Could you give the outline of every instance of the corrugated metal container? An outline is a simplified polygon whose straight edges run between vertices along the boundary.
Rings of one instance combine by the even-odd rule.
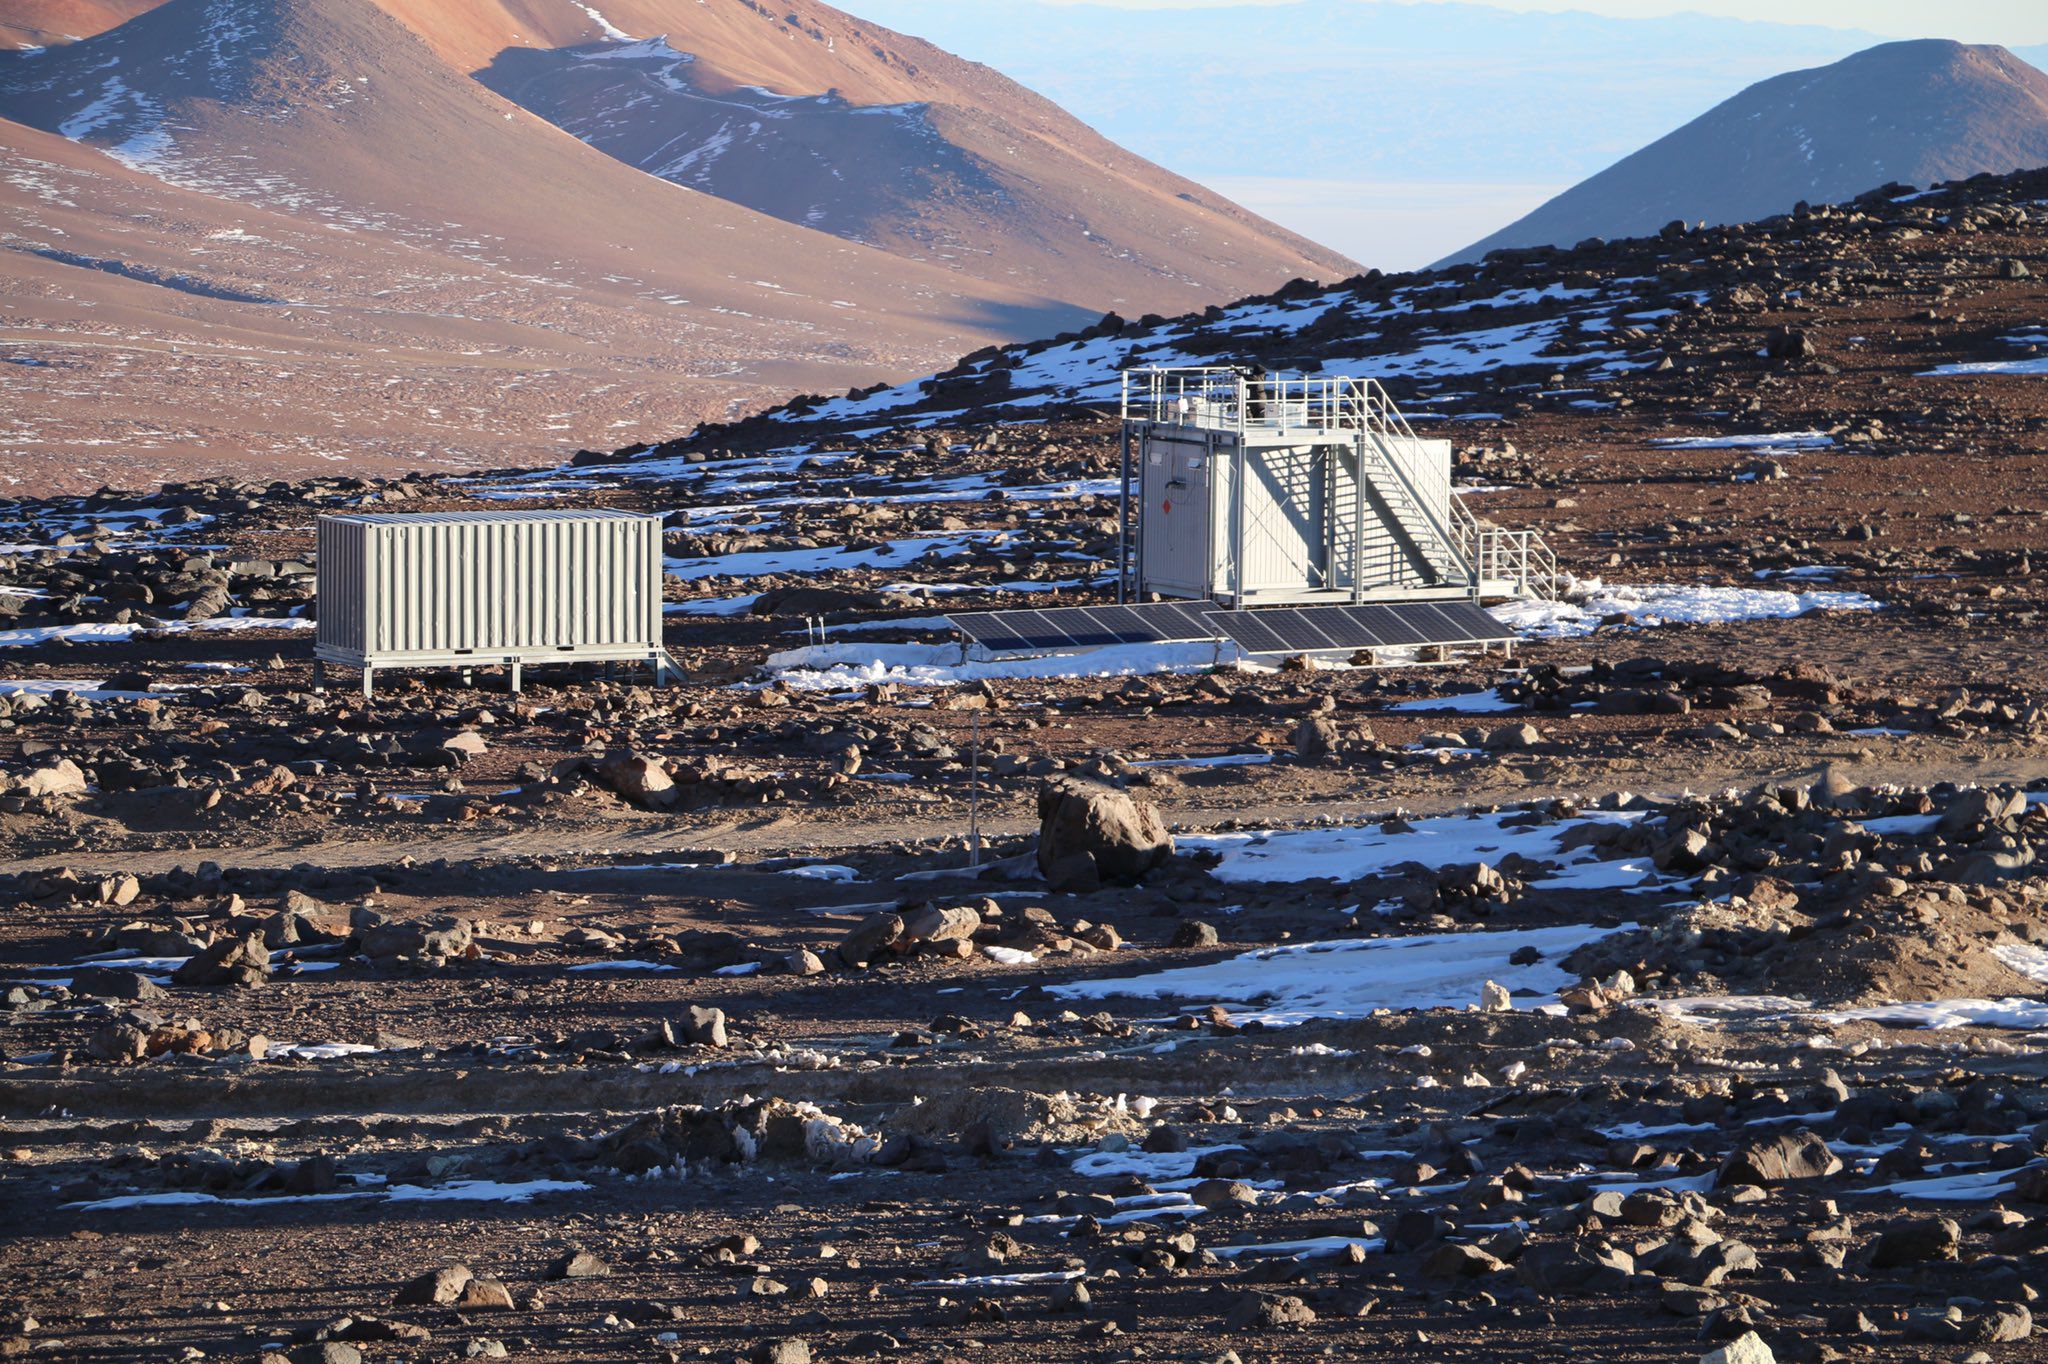
[[[547,662],[645,661],[663,673],[669,664],[661,644],[662,524],[658,516],[602,510],[329,515],[318,521],[318,659],[363,668],[366,694],[376,667],[509,665],[517,688],[520,665]]]

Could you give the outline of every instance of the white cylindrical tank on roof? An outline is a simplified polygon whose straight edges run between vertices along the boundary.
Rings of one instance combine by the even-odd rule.
[[[318,627],[316,653],[319,660],[365,669],[388,667],[519,665],[538,663],[644,661],[660,670],[667,663],[662,647],[662,528],[659,516],[605,510],[333,515],[318,519]]]

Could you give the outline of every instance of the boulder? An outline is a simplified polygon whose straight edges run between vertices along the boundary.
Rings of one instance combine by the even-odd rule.
[[[718,1048],[727,1046],[726,1017],[721,1009],[691,1005],[686,1008],[681,1017],[671,1022],[672,1031],[687,1043]]]
[[[597,777],[604,785],[622,798],[644,807],[667,808],[677,800],[675,784],[666,767],[656,759],[631,753],[609,756],[598,766]]]
[[[749,614],[764,616],[822,616],[838,612],[878,610],[884,605],[880,594],[807,586],[770,589],[762,594],[748,608]]]
[[[1634,1272],[1633,1258],[1624,1251],[1596,1243],[1566,1242],[1538,1245],[1525,1252],[1516,1263],[1516,1274],[1522,1283],[1537,1293],[1547,1295],[1610,1291],[1626,1284]]]
[[[202,988],[252,988],[264,984],[270,974],[269,953],[259,932],[220,938],[179,966],[173,973],[172,980],[177,985]]]
[[[980,917],[977,911],[970,907],[925,905],[903,916],[903,934],[908,940],[922,942],[944,942],[969,940],[980,927]]]
[[[1451,1278],[1473,1278],[1504,1271],[1508,1265],[1477,1246],[1447,1242],[1440,1245],[1428,1255],[1423,1266],[1424,1272],[1434,1277]]]
[[[1154,806],[1113,788],[1068,780],[1047,782],[1039,791],[1038,808],[1041,824],[1037,853],[1038,867],[1052,881],[1055,868],[1067,869],[1085,857],[1104,884],[1134,885],[1172,855],[1174,844]]]
[[[1870,1263],[1873,1268],[1885,1269],[1957,1258],[1961,1239],[1958,1223],[1946,1217],[1928,1217],[1909,1220],[1890,1226],[1881,1234],[1873,1251]]]
[[[1542,743],[1542,734],[1533,724],[1524,722],[1505,726],[1495,730],[1486,737],[1483,747],[1489,751],[1503,751],[1533,748]]]
[[[1960,791],[1950,802],[1940,817],[1937,828],[1942,835],[1952,836],[1963,833],[1980,825],[2024,814],[2026,799],[2024,792],[2001,793],[1981,786]]]
[[[1767,1186],[1834,1175],[1844,1166],[1822,1138],[1811,1132],[1800,1132],[1752,1142],[1732,1153],[1719,1171],[1716,1186],[1753,1185]]]
[[[124,1064],[142,1060],[147,1055],[149,1035],[141,1028],[128,1023],[116,1022],[104,1026],[94,1032],[88,1040],[86,1050],[94,1058],[116,1064]]]
[[[1226,1328],[1232,1331],[1267,1331],[1293,1326],[1304,1326],[1316,1322],[1316,1314],[1301,1298],[1293,1296],[1250,1293],[1240,1298],[1229,1311],[1225,1322]]]
[[[455,916],[440,916],[430,920],[395,920],[374,914],[356,925],[357,947],[363,954],[374,959],[391,959],[400,957],[451,958],[466,955],[473,945],[474,933],[469,922]]]
[[[1767,1344],[1753,1331],[1748,1331],[1721,1347],[1700,1356],[1698,1364],[1775,1364],[1775,1356]]]
[[[1342,739],[1335,724],[1324,716],[1306,716],[1298,724],[1292,736],[1296,755],[1305,759],[1313,759],[1327,756],[1336,751]]]
[[[612,1269],[603,1259],[585,1250],[576,1250],[566,1253],[551,1264],[547,1270],[545,1277],[551,1280],[562,1280],[609,1277]]]
[[[848,966],[864,967],[901,938],[904,928],[904,919],[893,913],[881,912],[867,916],[840,944],[837,953],[841,961]]]
[[[73,974],[71,987],[74,993],[102,999],[116,999],[126,1001],[147,1001],[167,998],[168,994],[149,977],[135,971],[104,967],[78,968]]]
[[[36,798],[77,796],[86,794],[88,787],[84,772],[68,758],[60,758],[52,762],[36,768],[15,780],[12,789],[14,793]]]
[[[409,1282],[399,1291],[394,1300],[397,1305],[422,1306],[451,1305],[459,1301],[474,1276],[466,1265],[455,1265],[422,1274]]]

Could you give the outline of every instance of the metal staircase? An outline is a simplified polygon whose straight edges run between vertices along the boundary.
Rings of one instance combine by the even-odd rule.
[[[1538,532],[1504,530],[1479,521],[1448,481],[1448,469],[1434,470],[1402,452],[1418,450],[1417,435],[1376,380],[1339,379],[1311,381],[1342,386],[1336,413],[1342,424],[1355,430],[1363,482],[1381,498],[1390,523],[1407,543],[1412,556],[1441,582],[1469,584],[1475,599],[1554,598],[1560,584],[1556,557]]]
[[[1504,530],[1478,520],[1451,484],[1448,460],[1426,457],[1424,445],[1381,385],[1371,379],[1250,375],[1233,368],[1164,368],[1125,372],[1124,421],[1197,428],[1281,440],[1296,434],[1306,443],[1348,445],[1355,469],[1361,523],[1367,501],[1416,571],[1433,589],[1461,589],[1480,601],[1532,597],[1554,599],[1561,581],[1555,556],[1538,532]]]

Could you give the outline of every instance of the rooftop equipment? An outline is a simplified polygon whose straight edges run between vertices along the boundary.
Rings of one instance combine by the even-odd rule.
[[[1495,599],[1549,594],[1556,561],[1537,533],[1482,526],[1451,486],[1451,442],[1419,438],[1377,382],[1344,377],[1290,378],[1209,367],[1132,369],[1123,375],[1123,481],[1118,600],[1197,599],[1227,607]]]
[[[375,671],[381,668],[507,666],[516,693],[524,666],[545,663],[645,663],[663,684],[676,666],[662,645],[662,524],[658,516],[604,510],[324,515],[317,524],[317,660],[361,669],[364,697],[371,696]]]

